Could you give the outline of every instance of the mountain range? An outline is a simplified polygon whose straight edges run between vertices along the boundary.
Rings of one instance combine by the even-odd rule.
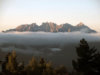
[[[11,32],[15,31],[22,32],[28,31],[33,32],[43,31],[44,32],[76,32],[77,31],[87,33],[96,33],[96,31],[90,28],[83,23],[81,22],[75,26],[72,25],[68,23],[63,24],[59,25],[55,24],[57,23],[49,22],[45,22],[40,25],[40,26],[35,23],[29,24],[24,24],[17,27],[13,29],[10,29],[2,32]]]

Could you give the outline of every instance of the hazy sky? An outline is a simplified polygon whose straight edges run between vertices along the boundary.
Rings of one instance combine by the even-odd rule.
[[[13,28],[21,24],[27,24],[27,23],[29,24],[35,22],[38,24],[41,24],[43,22],[54,22],[58,24],[67,23],[69,23],[75,25],[79,23],[79,22],[83,22],[84,23],[93,29],[94,29],[100,32],[100,8],[99,3],[100,5],[100,0],[0,0],[0,31],[5,30],[11,28]]]

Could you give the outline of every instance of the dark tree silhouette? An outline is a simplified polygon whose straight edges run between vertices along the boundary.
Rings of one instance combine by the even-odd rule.
[[[6,55],[5,60],[6,61],[2,62],[2,71],[5,72],[6,72],[6,64],[8,63],[9,57],[11,54],[10,52]]]
[[[16,73],[17,71],[18,66],[17,68],[18,63],[17,65],[16,54],[16,52],[14,51],[13,50],[11,54],[9,54],[8,58],[8,62],[6,63],[6,67],[5,67],[7,72],[9,72]]]
[[[77,61],[74,60],[72,61],[75,72],[76,70],[76,75],[98,75],[96,74],[100,75],[99,72],[100,74],[100,54],[98,53],[96,48],[95,47],[91,48],[89,46],[86,40],[85,39],[81,39],[83,40],[80,40],[80,44],[76,49],[77,54],[78,56]]]
[[[13,51],[12,52],[7,54],[5,58],[5,61],[1,61],[4,63],[0,64],[1,66],[2,64],[2,72],[1,70],[0,75],[66,75],[67,74],[68,75],[66,68],[64,66],[58,67],[57,68],[53,66],[51,62],[48,61],[47,63],[44,58],[40,58],[40,61],[37,61],[37,59],[33,57],[29,62],[29,64],[24,65],[24,62],[17,62],[16,57],[17,59],[16,53],[17,52]]]

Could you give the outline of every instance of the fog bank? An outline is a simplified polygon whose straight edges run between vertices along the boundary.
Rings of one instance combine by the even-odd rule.
[[[17,44],[32,45],[36,46],[49,45],[56,45],[56,44],[60,46],[63,45],[71,43],[75,43],[78,42],[83,38],[84,38],[88,41],[92,42],[96,42],[100,41],[100,33],[91,34],[83,33],[75,32],[69,33],[65,32],[67,33],[54,33],[40,32],[14,32],[12,33],[0,33],[0,44],[5,43],[13,43]]]

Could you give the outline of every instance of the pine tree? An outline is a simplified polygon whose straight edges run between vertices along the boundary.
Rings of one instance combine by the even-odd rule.
[[[33,57],[32,58],[29,62],[29,67],[31,67],[31,70],[35,70],[38,66],[38,64],[37,60]]]
[[[15,71],[13,60],[11,54],[8,58],[8,63],[6,65],[6,70],[7,70],[11,72]]]
[[[5,72],[6,72],[6,65],[8,62],[8,58],[11,54],[12,53],[8,53],[5,58],[5,60],[2,64],[2,71]]]
[[[44,59],[45,58],[40,58],[39,65],[39,71],[41,75],[45,70],[46,68],[46,63]]]
[[[87,42],[87,41],[84,40],[86,39],[82,39],[81,41],[80,39],[80,43],[79,47],[76,48],[76,50],[78,57],[77,61],[74,60],[72,61],[74,69],[76,70],[77,74],[78,75],[78,74],[81,75],[81,74],[84,75],[95,75],[97,70],[96,67],[97,67],[96,64],[98,63],[99,66],[100,64],[100,55],[98,52],[97,54],[97,49],[93,48],[95,47],[91,48],[90,48]],[[98,58],[99,56],[99,61],[97,60]]]
[[[39,71],[38,67],[38,63],[36,59],[33,57],[32,58],[29,62],[28,66],[26,68],[27,74],[30,75],[38,75]]]
[[[12,52],[12,58],[15,69],[17,69],[18,64],[16,58],[17,58],[16,53],[16,51],[14,49]]]
[[[7,60],[7,63],[5,64],[6,66],[6,70],[10,72],[16,72],[17,70],[17,65],[16,56],[16,52],[14,51],[10,54],[9,55],[6,60]]]
[[[54,68],[53,70],[52,64],[53,63],[49,62],[47,64],[46,62],[46,67],[43,71],[42,75],[55,75],[54,72]]]

